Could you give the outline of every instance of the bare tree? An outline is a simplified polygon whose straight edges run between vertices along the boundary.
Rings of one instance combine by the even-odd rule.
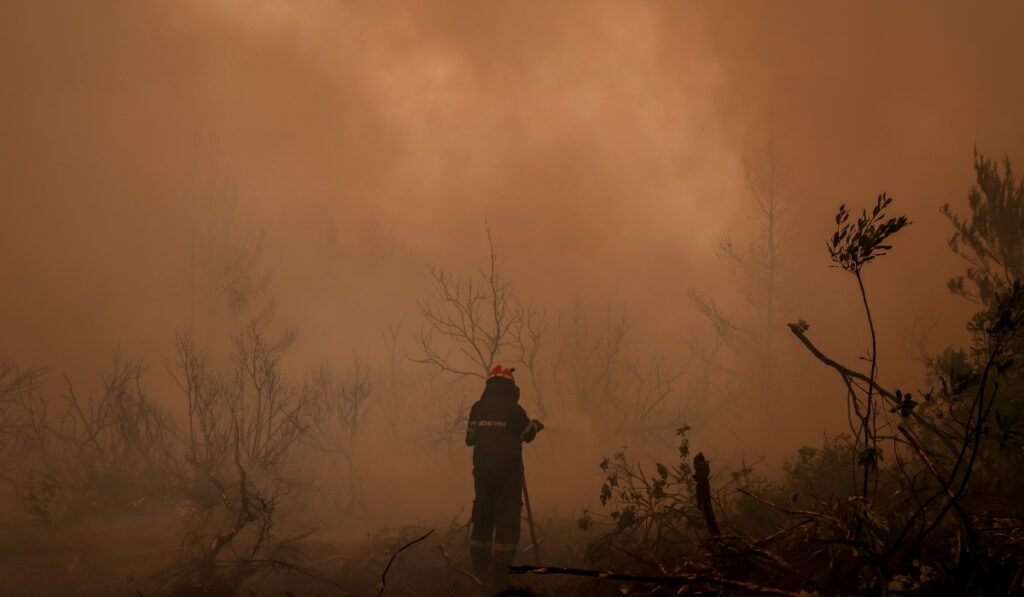
[[[188,406],[188,427],[185,433],[187,461],[192,473],[191,488],[196,498],[196,507],[182,519],[186,529],[185,555],[181,561],[158,574],[155,580],[160,586],[182,592],[200,587],[205,591],[232,594],[252,575],[278,567],[297,568],[278,556],[286,540],[273,539],[275,505],[293,487],[289,463],[302,438],[309,435],[317,408],[314,390],[309,384],[295,384],[284,375],[280,358],[296,337],[290,331],[271,341],[266,331],[267,319],[251,320],[235,338],[230,370],[225,374],[209,366],[208,357],[198,351],[188,335],[179,334],[176,339],[178,362],[173,374]]]
[[[750,350],[752,341],[749,330],[741,326],[728,315],[717,303],[713,298],[707,297],[692,289],[687,292],[690,300],[697,308],[699,313],[712,327],[716,344],[724,347],[735,353],[742,353]]]
[[[12,477],[24,461],[25,454],[32,444],[26,440],[27,426],[31,420],[30,413],[25,407],[31,408],[31,397],[40,377],[44,374],[44,370],[40,368],[21,369],[11,362],[0,359],[0,480],[14,482]]]
[[[419,302],[419,308],[428,326],[417,337],[421,355],[412,359],[416,362],[425,364],[449,376],[454,382],[470,377],[483,379],[499,360],[520,365],[533,377],[543,334],[539,314],[522,306],[511,285],[500,273],[497,247],[488,227],[489,258],[487,265],[474,276],[459,278],[443,267],[433,266],[429,269],[432,280],[432,292]],[[538,385],[533,391],[541,414],[545,413],[545,405]]]
[[[686,366],[678,366],[668,363],[666,358],[653,356],[645,362],[634,361],[625,367],[629,387],[619,398],[613,401],[613,407],[621,414],[618,419],[627,431],[632,443],[647,436],[674,432],[681,423],[687,410],[678,387]]]
[[[208,369],[207,359],[196,347],[191,336],[179,333],[174,337],[178,360],[172,375],[186,399],[188,419],[186,457],[199,481],[216,468],[229,448],[229,436],[222,431],[226,421],[230,419],[229,404],[223,399],[224,383],[217,371]]]
[[[234,471],[221,474],[208,471],[207,480],[214,493],[214,499],[202,504],[183,518],[186,528],[182,557],[179,561],[154,575],[151,582],[171,594],[235,594],[247,578],[280,563],[274,556],[276,549],[271,543],[277,497],[273,490],[261,489],[251,480],[243,462],[242,435],[239,428],[236,424],[226,442]],[[223,483],[222,477],[230,477],[234,483]]]
[[[707,389],[707,381],[695,365],[699,364],[692,354],[685,362],[676,361],[668,355],[637,349],[630,334],[632,325],[627,315],[614,313],[610,308],[595,322],[583,312],[578,301],[569,316],[563,319],[560,338],[561,344],[553,378],[557,393],[570,398],[579,410],[589,413],[605,431],[631,443],[672,433],[686,420],[696,416],[698,399]]]
[[[177,339],[178,361],[174,377],[183,393],[188,407],[188,452],[191,463],[201,478],[215,472],[230,469],[231,439],[237,426],[244,468],[254,467],[272,476],[277,476],[291,449],[308,428],[313,400],[308,388],[291,383],[280,369],[280,356],[295,339],[294,331],[286,333],[275,341],[268,340],[265,330],[266,320],[253,320],[235,337],[231,371],[226,377],[208,366],[206,356],[199,353],[188,336],[179,335]]]
[[[571,396],[578,410],[604,411],[614,403],[620,391],[625,363],[624,345],[631,326],[628,316],[624,314],[614,315],[609,307],[604,317],[596,326],[586,314],[577,299],[569,317],[564,318],[561,327],[561,348],[555,369],[554,380],[559,394]]]
[[[540,415],[546,417],[548,413],[545,398],[545,387],[543,378],[540,374],[540,355],[545,326],[543,317],[539,312],[527,309],[524,313],[523,324],[513,331],[515,338],[514,343],[518,350],[519,354],[516,360],[526,372],[531,384]]]
[[[310,384],[313,400],[313,425],[309,434],[315,447],[342,458],[349,496],[341,514],[350,515],[358,509],[366,514],[367,510],[359,468],[357,442],[360,430],[369,410],[373,386],[364,367],[357,358],[353,358],[353,365],[350,375],[340,380],[327,366],[321,366],[313,374]]]
[[[111,368],[102,375],[101,393],[98,397],[80,396],[68,377],[64,377],[65,390],[54,400],[48,399],[36,386],[34,376],[26,377],[19,390],[17,438],[21,447],[20,478],[15,484],[22,508],[46,524],[67,509],[102,506],[125,508],[141,505],[152,492],[165,492],[181,480],[181,461],[178,455],[179,435],[165,412],[149,399],[141,380],[143,369],[141,362],[124,360],[115,355]]]
[[[402,325],[397,322],[389,322],[382,336],[384,345],[384,362],[383,387],[378,397],[377,404],[380,409],[386,425],[393,434],[397,434],[402,423],[403,413],[402,397],[409,388],[409,377],[403,366],[407,361],[399,347],[399,342],[402,332]]]
[[[280,362],[281,355],[295,340],[296,334],[290,331],[273,341],[266,337],[261,321],[251,321],[235,339],[234,370],[229,391],[233,411],[232,416],[241,431],[243,452],[248,461],[267,471],[275,470],[284,462],[290,449],[308,427],[312,397],[306,389],[287,380],[281,371]]]
[[[779,281],[785,237],[784,224],[786,209],[778,194],[776,152],[770,143],[759,163],[748,162],[744,170],[746,187],[750,194],[755,230],[753,236],[743,245],[737,245],[729,236],[720,242],[718,254],[741,274],[741,294],[754,313],[753,319],[728,317],[715,303],[692,291],[690,296],[701,312],[727,341],[734,352],[753,363],[756,382],[755,393],[762,403],[772,391],[773,384],[772,373],[776,365],[774,342]]]

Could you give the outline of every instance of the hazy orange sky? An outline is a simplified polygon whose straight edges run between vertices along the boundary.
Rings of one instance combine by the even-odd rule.
[[[685,336],[696,317],[685,293],[692,288],[734,304],[735,279],[714,251],[729,231],[740,241],[751,231],[743,166],[763,162],[769,144],[776,155],[779,198],[786,203],[786,301],[780,320],[805,318],[825,344],[846,346],[842,334],[864,340],[862,314],[851,278],[829,266],[825,244],[838,203],[867,206],[884,190],[915,223],[896,239],[893,254],[865,270],[887,346],[902,359],[906,338],[917,327],[936,324],[935,345],[955,340],[970,307],[947,294],[944,281],[963,268],[945,246],[951,230],[937,208],[949,201],[962,212],[973,180],[973,149],[1024,164],[1024,37],[1018,33],[1024,10],[1018,2],[725,2],[364,2],[217,1],[3,2],[0,6],[0,281],[0,355],[21,363],[92,373],[116,348],[161,362],[174,329],[187,324],[185,276],[191,216],[209,201],[236,201],[239,225],[265,232],[265,261],[280,320],[301,330],[299,354],[331,354],[374,340],[389,320],[417,328],[416,299],[426,293],[431,262],[469,273],[484,261],[486,220],[498,241],[505,271],[523,297],[554,314],[578,297],[589,306],[612,305],[632,312],[639,332],[663,340]]]

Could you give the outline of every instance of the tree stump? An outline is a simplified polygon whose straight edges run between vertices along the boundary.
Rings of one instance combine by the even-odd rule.
[[[693,462],[696,485],[696,493],[697,507],[703,514],[710,536],[718,536],[720,533],[713,509],[711,498],[710,481],[709,483],[710,469],[709,464],[702,453],[698,453],[694,458]]]

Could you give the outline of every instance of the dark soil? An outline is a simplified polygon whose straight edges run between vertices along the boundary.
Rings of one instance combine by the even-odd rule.
[[[168,571],[182,563],[182,530],[173,515],[161,517],[143,512],[96,515],[45,526],[36,521],[0,522],[0,597],[30,595],[41,597],[75,595],[131,596],[168,595],[277,595],[281,596],[380,595],[383,574],[387,567],[383,594],[396,596],[529,594],[552,595],[620,595],[620,584],[567,576],[509,575],[508,586],[490,586],[474,576],[469,562],[468,527],[446,522],[433,526],[419,525],[381,529],[357,540],[331,540],[318,530],[270,556],[256,556],[242,581],[211,587],[168,582]],[[540,549],[546,565],[585,566],[584,549],[589,536],[580,531],[572,520],[546,521],[538,526]],[[525,523],[516,564],[536,564],[532,544]],[[431,535],[396,554],[399,549],[432,530]],[[289,536],[281,530],[278,539]]]

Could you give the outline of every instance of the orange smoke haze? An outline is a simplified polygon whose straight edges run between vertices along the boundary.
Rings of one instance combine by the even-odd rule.
[[[892,254],[865,269],[883,349],[882,377],[903,388],[923,384],[923,369],[910,358],[910,339],[929,329],[928,350],[963,341],[963,324],[973,307],[947,293],[945,281],[965,267],[946,247],[951,228],[937,210],[946,201],[963,214],[973,178],[972,149],[1024,163],[1022,5],[1015,3],[588,2],[584,3],[442,2],[102,1],[91,2],[10,2],[0,5],[0,281],[0,356],[93,380],[115,351],[146,358],[158,386],[171,357],[171,334],[197,322],[188,282],[189,250],[211,205],[233,205],[233,225],[264,237],[262,262],[278,325],[300,330],[289,360],[301,369],[380,351],[382,330],[396,321],[411,335],[423,325],[416,304],[429,290],[430,263],[469,275],[487,261],[487,225],[498,243],[501,268],[520,296],[555,321],[578,300],[588,309],[627,312],[640,346],[678,351],[703,325],[686,292],[693,289],[734,310],[742,308],[737,274],[715,253],[726,234],[744,244],[756,225],[743,173],[774,156],[778,197],[786,208],[778,325],[804,317],[820,346],[850,363],[864,352],[868,338],[854,280],[830,265],[825,247],[839,203],[866,208],[884,190],[914,223],[895,238]],[[841,396],[827,407],[801,408],[814,394],[794,397],[785,438],[752,444],[751,450],[788,450],[845,427]],[[840,384],[781,328],[777,342],[800,364],[797,385],[837,393]]]

